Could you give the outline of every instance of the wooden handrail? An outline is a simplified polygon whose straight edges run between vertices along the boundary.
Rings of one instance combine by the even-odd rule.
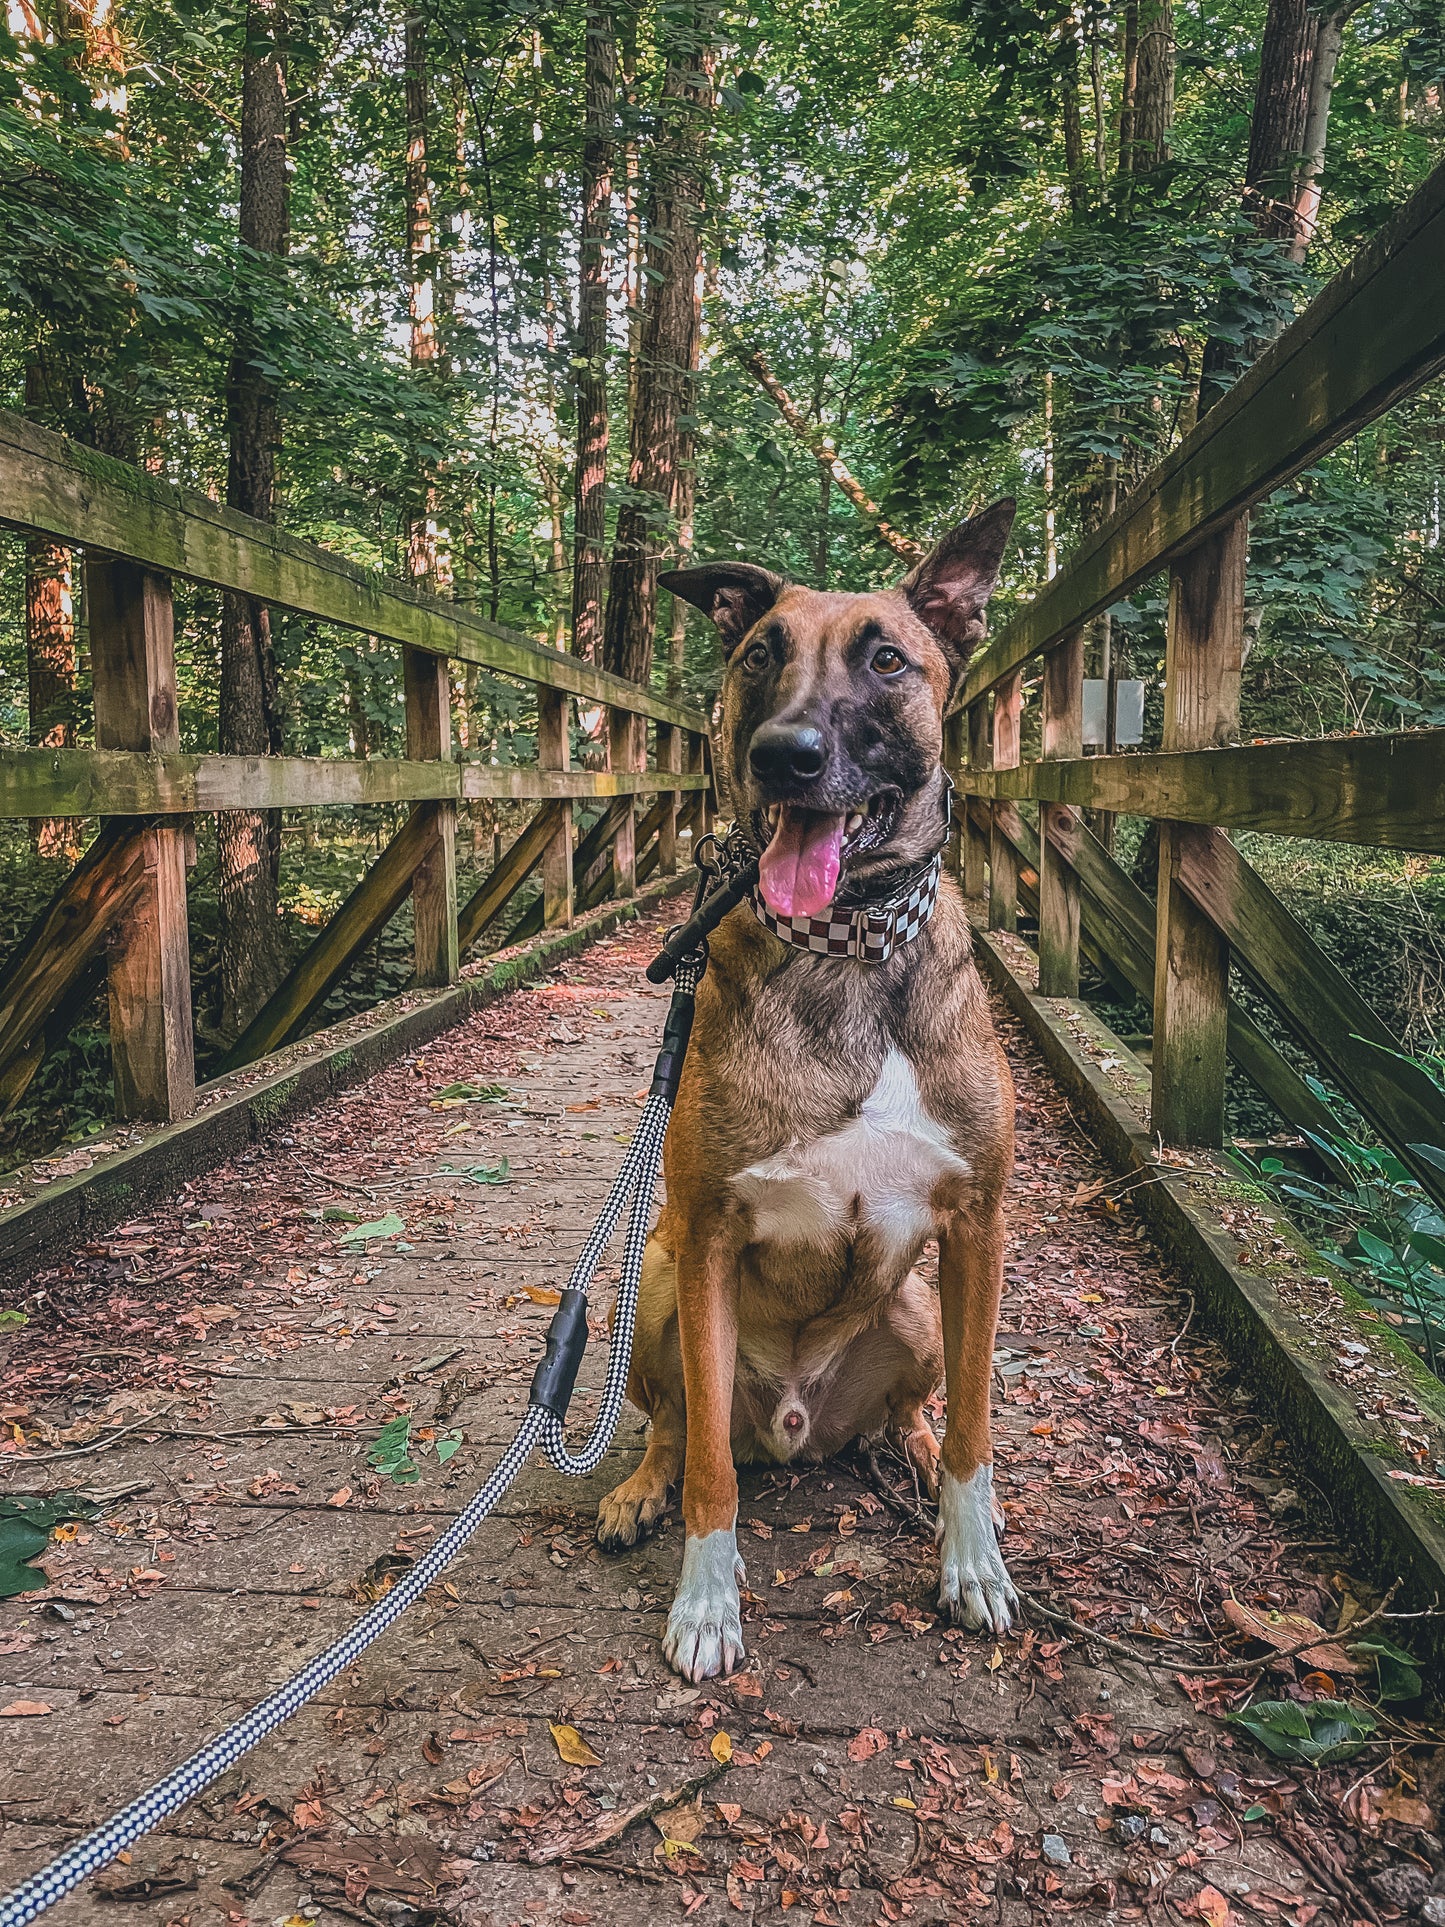
[[[1339,273],[1218,404],[999,634],[968,673],[960,701],[971,705],[1008,675],[1238,516],[1423,383],[1445,363],[1445,306],[1440,297],[1440,262],[1445,259],[1445,168],[1444,163],[1429,176],[1390,224]]]
[[[649,794],[706,787],[706,775],[645,771],[575,769],[561,770],[424,760],[152,754],[131,751],[34,749],[0,752],[0,819],[96,815],[185,815],[223,810],[375,805],[427,800],[505,799],[550,801],[559,799]]]
[[[1288,741],[1219,749],[1128,754],[1031,763],[1007,770],[964,768],[956,778],[963,793],[982,798],[1040,801],[1259,832],[1415,852],[1445,853],[1445,728],[1361,737]]]
[[[393,579],[363,569],[339,555],[169,484],[0,410],[0,523],[74,546],[121,556],[159,572],[250,595],[267,604],[443,657],[470,662],[506,675],[693,731],[707,730],[707,719],[699,712]]]

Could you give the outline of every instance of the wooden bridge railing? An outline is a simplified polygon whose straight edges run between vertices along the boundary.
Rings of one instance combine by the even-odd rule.
[[[1445,167],[1441,168],[1061,570],[998,635],[970,671],[949,733],[958,787],[968,800],[957,856],[967,893],[987,897],[990,927],[1014,929],[1021,890],[1037,917],[1040,994],[1076,996],[1081,949],[1116,987],[1153,1003],[1152,1126],[1170,1144],[1219,1145],[1223,1140],[1226,1055],[1232,1056],[1290,1124],[1319,1132],[1329,1120],[1307,1083],[1229,996],[1231,960],[1430,1192],[1441,1194],[1441,1173],[1410,1146],[1445,1143],[1445,1097],[1423,1069],[1399,1058],[1397,1040],[1234,847],[1225,830],[1243,829],[1425,852],[1445,852],[1445,730],[1236,747],[1244,632],[1247,511],[1445,366]],[[1161,751],[1083,757],[1082,736],[1085,624],[1165,567],[1170,579]],[[1159,827],[1158,895],[1153,905],[1084,821],[1085,810],[1151,817]],[[1021,761],[1023,674],[1041,656],[1039,759]],[[1023,800],[1038,804],[1038,832],[1018,812]]]
[[[543,891],[505,940],[571,924],[574,913],[677,869],[679,829],[711,821],[706,717],[702,713],[225,508],[0,412],[0,527],[47,537],[83,552],[96,747],[0,750],[0,818],[101,816],[101,831],[37,923],[0,966],[0,1115],[21,1097],[47,1049],[106,969],[116,1104],[120,1117],[182,1118],[194,1109],[195,1075],[186,878],[188,821],[199,812],[407,803],[408,820],[222,1061],[225,1070],[302,1036],[327,996],[409,894],[414,908],[416,985],[441,986],[456,980],[461,959],[540,864]],[[407,756],[393,759],[196,755],[181,752],[171,579],[242,593],[266,604],[401,646]],[[449,662],[469,663],[536,688],[537,765],[527,769],[454,759]],[[458,904],[455,852],[456,804],[474,798],[535,800],[540,808],[467,903]],[[606,711],[610,768],[571,767],[570,703],[575,698]],[[573,807],[591,798],[605,803],[601,818],[576,842]]]

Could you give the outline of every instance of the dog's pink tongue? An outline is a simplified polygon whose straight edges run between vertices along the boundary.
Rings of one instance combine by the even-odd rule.
[[[777,915],[785,917],[812,917],[820,915],[832,902],[838,884],[845,817],[841,814],[833,815],[784,805],[769,845],[760,860],[760,884],[765,901]]]

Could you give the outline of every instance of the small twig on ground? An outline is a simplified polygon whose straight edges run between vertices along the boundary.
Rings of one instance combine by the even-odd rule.
[[[97,1452],[120,1442],[128,1436],[143,1430],[159,1431],[152,1419],[143,1419],[135,1422],[88,1444],[48,1452],[7,1455],[6,1460],[0,1462],[22,1466],[71,1459]]]
[[[138,1432],[148,1433],[153,1439],[224,1441],[248,1437],[281,1437],[305,1434],[336,1437],[335,1429],[329,1427],[300,1425],[247,1427],[224,1431],[193,1429],[181,1430],[147,1419],[135,1423],[85,1445],[53,1452],[10,1455],[0,1461],[0,1465],[24,1466],[77,1457],[105,1449]],[[357,1437],[357,1431],[353,1428],[343,1433],[344,1437]]]
[[[359,1183],[326,1173],[314,1171],[299,1159],[293,1157],[292,1161],[304,1174],[314,1182],[358,1193],[370,1200],[374,1197],[373,1190]]]
[[[581,1853],[565,1853],[556,1857],[564,1864],[580,1866],[606,1872],[652,1885],[665,1885],[666,1876],[651,1868],[641,1867],[600,1855]]]
[[[1082,1622],[1044,1605],[1034,1593],[1020,1589],[1031,1610],[1041,1617],[1126,1658],[1161,1671],[1198,1677],[1234,1677],[1264,1670],[1277,1661],[1292,1658],[1315,1647],[1346,1639],[1383,1620],[1424,1617],[1428,1614],[1393,1615],[1387,1609],[1397,1587],[1392,1587],[1381,1606],[1337,1634],[1318,1630],[1294,1646],[1271,1650],[1256,1659],[1247,1658],[1210,1664],[1163,1659],[1090,1628]]]
[[[810,1686],[816,1688],[818,1683],[815,1671],[807,1662],[788,1655],[775,1654],[769,1656],[775,1665],[785,1665],[791,1667],[802,1674]]]
[[[920,1507],[908,1504],[892,1487],[885,1478],[879,1465],[871,1442],[861,1438],[855,1441],[855,1460],[864,1469],[865,1479],[880,1499],[898,1516],[910,1523],[931,1531],[930,1522]]]
[[[247,1898],[252,1898],[264,1884],[269,1875],[280,1862],[287,1848],[292,1843],[288,1840],[263,1855],[256,1865],[246,1871],[225,1878],[220,1883],[223,1888]]]
[[[528,1865],[545,1865],[561,1860],[590,1864],[597,1849],[614,1843],[636,1823],[691,1801],[729,1769],[730,1762],[715,1761],[708,1769],[683,1783],[607,1817],[587,1834],[573,1840],[550,1843],[528,1851]],[[604,1860],[603,1865],[614,1871],[637,1871]]]
[[[1299,1824],[1280,1816],[1274,1822],[1275,1835],[1296,1860],[1321,1888],[1343,1904],[1356,1906],[1377,1927],[1381,1927],[1380,1916],[1364,1893],[1346,1876],[1334,1874],[1322,1865],[1317,1851]]]

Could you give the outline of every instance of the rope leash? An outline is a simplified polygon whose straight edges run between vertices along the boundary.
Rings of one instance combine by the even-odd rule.
[[[203,1791],[349,1667],[441,1577],[510,1488],[538,1444],[558,1471],[581,1478],[596,1469],[611,1445],[625,1398],[641,1273],[663,1145],[691,1030],[696,988],[706,968],[706,936],[737,899],[726,889],[705,902],[723,872],[699,851],[700,880],[683,952],[670,945],[664,977],[673,977],[674,989],[653,1079],[635,1134],[593,1231],[578,1259],[554,1315],[518,1433],[482,1487],[432,1547],[351,1628],[292,1677],[101,1826],[76,1842],[0,1902],[0,1927],[23,1927]],[[631,1210],[626,1229],[606,1377],[595,1427],[578,1452],[567,1449],[564,1418],[587,1342],[588,1287],[630,1199]]]

